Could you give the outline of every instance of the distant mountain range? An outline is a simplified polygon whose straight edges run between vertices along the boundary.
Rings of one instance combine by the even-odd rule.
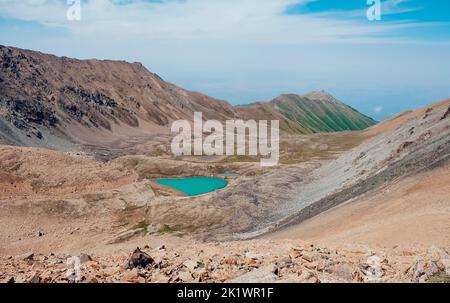
[[[78,60],[9,47],[0,46],[0,141],[16,145],[56,147],[62,147],[68,144],[88,143],[92,144],[105,138],[111,139],[116,133],[149,132],[167,131],[172,121],[180,119],[192,120],[194,111],[202,111],[205,119],[215,119],[223,121],[229,119],[280,120],[281,129],[286,132],[303,134],[365,129],[375,124],[374,120],[339,101],[326,92],[316,92],[301,96],[292,94],[280,96],[270,102],[260,103],[244,106],[233,106],[226,102],[195,92],[188,91],[165,81],[139,63],[129,63],[122,61]],[[91,134],[96,140],[90,139]]]

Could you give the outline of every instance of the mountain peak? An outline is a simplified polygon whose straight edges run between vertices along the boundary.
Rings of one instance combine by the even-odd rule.
[[[284,94],[270,102],[286,117],[290,120],[295,121],[310,133],[321,132],[330,132],[354,130],[360,130],[371,126],[376,123],[374,120],[360,113],[356,110],[338,100],[332,95],[324,91],[316,91],[304,95],[288,94]]]
[[[301,97],[304,97],[313,100],[325,101],[332,102],[338,102],[338,100],[331,94],[323,90],[321,91],[314,91],[306,94]]]

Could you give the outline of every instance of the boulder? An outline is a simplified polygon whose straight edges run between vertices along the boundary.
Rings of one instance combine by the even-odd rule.
[[[271,266],[262,267],[258,269],[256,269],[248,273],[228,281],[230,283],[272,283],[277,281],[278,280],[278,276],[274,273],[276,269],[273,265],[269,265]]]
[[[81,264],[86,263],[92,261],[92,260],[91,256],[90,256],[86,254],[81,254],[79,257],[80,262]]]
[[[152,258],[146,253],[140,250],[140,248],[137,248],[132,254],[128,261],[127,267],[128,269],[139,268],[145,268],[150,265],[154,264],[154,259]]]

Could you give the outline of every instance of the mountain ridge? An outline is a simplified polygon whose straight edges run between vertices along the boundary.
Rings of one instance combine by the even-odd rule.
[[[192,120],[194,112],[203,112],[204,118],[222,121],[229,119],[280,120],[280,130],[289,133],[306,134],[320,132],[329,132],[365,129],[376,122],[339,101],[329,94],[313,92],[305,95],[286,94],[269,101],[246,106],[234,106],[225,101],[210,97],[201,93],[187,90],[167,82],[138,62],[130,63],[123,61],[89,59],[85,60],[75,59],[12,47],[0,46],[0,136],[3,140],[15,145],[59,148],[72,144],[96,144],[102,141],[104,137],[115,137],[117,133],[133,134],[133,129],[138,133],[167,133],[171,122],[181,119]],[[308,105],[305,100],[311,101],[319,105]],[[338,118],[336,124],[329,121]],[[90,138],[89,134],[99,133]]]

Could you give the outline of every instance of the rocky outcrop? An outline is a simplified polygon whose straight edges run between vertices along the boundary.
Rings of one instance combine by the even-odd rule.
[[[139,248],[137,248],[132,254],[129,259],[128,262],[127,267],[128,269],[139,268],[145,268],[150,265],[151,265],[155,262],[154,261],[149,255],[144,252]]]

